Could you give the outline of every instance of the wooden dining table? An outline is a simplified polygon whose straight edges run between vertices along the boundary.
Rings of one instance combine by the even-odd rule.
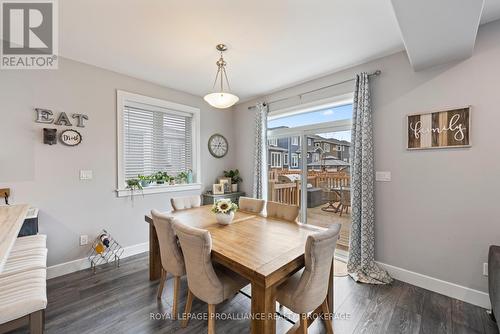
[[[210,211],[211,205],[196,208],[172,212],[168,213],[182,223],[192,226],[208,230],[212,238],[212,260],[227,267],[233,271],[248,279],[251,284],[251,309],[252,315],[251,332],[257,334],[274,334],[276,329],[275,295],[277,286],[283,282],[289,277],[304,267],[304,253],[307,236],[325,229],[319,227],[276,219],[263,217],[257,214],[240,211],[236,212],[233,223],[229,225],[221,225],[216,222],[215,215]],[[144,217],[149,226],[149,270],[150,280],[156,280],[160,278],[161,270],[161,264],[159,246],[155,228],[150,214]],[[328,292],[329,309],[333,312],[333,260],[332,263]]]

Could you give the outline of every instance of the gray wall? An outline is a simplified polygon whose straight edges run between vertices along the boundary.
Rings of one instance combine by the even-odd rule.
[[[399,53],[316,80],[284,90],[261,99],[271,100],[289,96],[350,78],[360,71],[382,70],[382,75],[372,80],[372,95],[376,152],[376,170],[392,171],[392,182],[376,183],[376,259],[381,262],[486,292],[488,280],[482,276],[482,263],[487,261],[487,252],[489,244],[500,244],[499,206],[500,172],[500,142],[497,137],[500,125],[500,20],[481,27],[473,57],[465,61],[414,73],[405,53]],[[472,149],[433,150],[410,152],[405,150],[405,115],[472,104]],[[254,144],[253,126],[254,112],[246,109],[250,105],[255,104],[256,100],[235,107],[234,111],[237,149],[236,158],[244,180],[243,186],[247,193],[251,191],[253,159],[252,155]],[[304,97],[304,102],[352,91],[354,86],[350,83]],[[289,101],[273,108],[295,105],[298,101]]]
[[[233,167],[234,151],[231,112],[212,109],[199,97],[172,90],[95,67],[61,58],[58,70],[1,71],[0,80],[0,187],[10,187],[12,191],[11,203],[28,203],[40,208],[40,230],[48,235],[49,266],[83,257],[88,247],[79,247],[79,235],[88,234],[91,238],[102,228],[106,228],[125,246],[146,242],[148,238],[147,227],[143,215],[153,208],[164,210],[170,209],[169,197],[183,195],[188,193],[168,193],[136,196],[133,204],[130,198],[117,198],[115,194],[117,174],[116,167],[116,88],[201,108],[201,137],[203,182],[206,187],[210,186],[224,169]],[[78,147],[66,147],[61,144],[50,146],[42,144],[42,125],[35,123],[34,107],[43,107],[68,113],[83,113],[89,116],[86,127],[81,130],[83,141]],[[215,159],[208,152],[207,145],[208,137],[217,131],[228,137],[230,148],[228,155],[222,159]],[[92,181],[79,181],[79,169],[91,169],[95,173]]]

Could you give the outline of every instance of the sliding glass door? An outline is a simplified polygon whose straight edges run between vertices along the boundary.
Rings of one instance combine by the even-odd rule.
[[[342,105],[344,119],[325,122],[321,122],[322,118],[317,114],[330,115],[330,110],[323,110],[300,114],[296,114],[288,118],[283,117],[277,122],[270,122],[268,134],[268,200],[301,207],[300,222],[326,227],[334,223],[342,223],[342,229],[338,248],[347,252],[348,248],[351,219],[350,220],[350,153],[351,105]],[[301,121],[293,120],[299,117]]]

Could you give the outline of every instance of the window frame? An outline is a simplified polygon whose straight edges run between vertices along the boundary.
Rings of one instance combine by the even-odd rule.
[[[283,156],[283,166],[289,166],[289,155],[288,153],[284,153]]]
[[[298,138],[301,138],[297,136],[293,136],[291,140],[291,145],[295,146],[299,146],[300,144],[300,139]]]
[[[271,146],[277,147],[278,145],[278,139],[276,138],[270,138],[272,139],[268,139],[268,145]]]
[[[173,185],[151,185],[145,188],[140,192],[143,194],[148,194],[195,190],[200,190],[202,186],[201,161],[200,132],[200,109],[193,107],[172,102],[161,99],[146,96],[121,90],[117,90],[116,98],[117,122],[117,185],[116,192],[118,197],[123,197],[131,195],[131,191],[126,188],[126,184],[124,166],[125,168],[124,145],[124,112],[125,106],[140,106],[149,110],[182,115],[190,114],[192,118],[192,154],[193,164],[192,168],[194,183]]]
[[[281,152],[269,152],[271,153],[270,160],[270,164],[271,168],[283,168],[282,160],[282,156]],[[279,165],[274,165],[273,162],[273,156],[277,156],[279,161]],[[276,162],[276,159],[275,160]]]
[[[290,167],[294,168],[298,168],[299,166],[299,155],[295,153],[292,153],[290,163]],[[294,160],[296,160],[295,164],[294,161]]]

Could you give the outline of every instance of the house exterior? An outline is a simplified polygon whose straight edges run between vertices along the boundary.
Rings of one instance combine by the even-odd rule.
[[[320,170],[324,169],[331,170],[341,170],[349,167],[350,161],[350,142],[331,138],[327,138],[317,135],[309,135],[307,138],[307,164],[309,170]],[[301,165],[301,136],[295,136],[293,137],[268,139],[268,167],[274,169],[295,169],[299,170]]]

